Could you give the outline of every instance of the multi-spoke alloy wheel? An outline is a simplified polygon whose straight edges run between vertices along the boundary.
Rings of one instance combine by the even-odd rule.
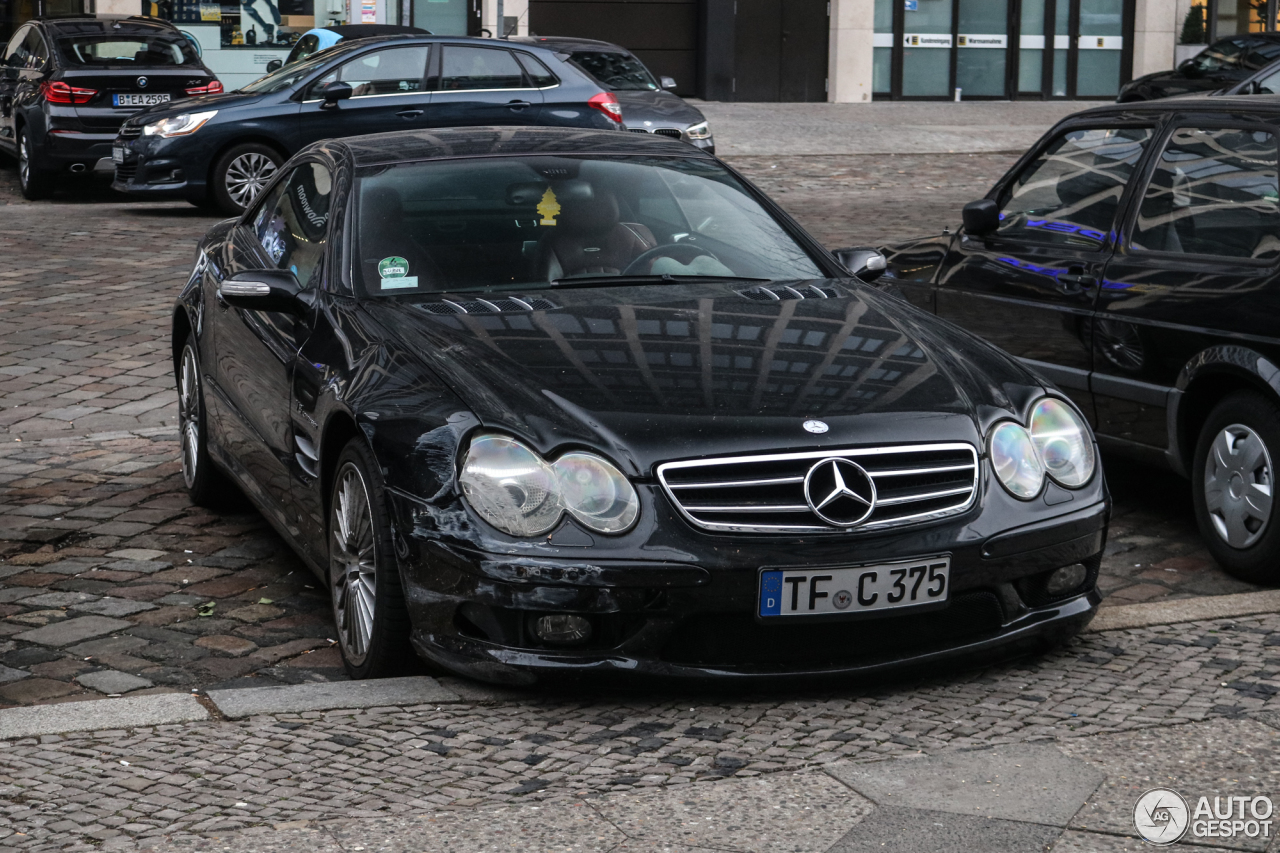
[[[1264,534],[1271,516],[1273,496],[1273,469],[1268,449],[1259,435],[1247,426],[1237,423],[1224,427],[1213,441],[1206,463],[1204,483],[1205,501],[1210,519],[1217,534],[1233,548],[1244,549],[1254,545]]]
[[[47,172],[40,170],[32,160],[35,153],[30,128],[23,128],[18,135],[18,163],[19,187],[24,197],[30,200],[44,199],[51,193],[52,187],[51,175]]]
[[[1229,394],[1211,410],[1200,429],[1192,471],[1197,519],[1206,547],[1221,566],[1234,577],[1256,584],[1280,584],[1280,524],[1275,521],[1275,476],[1272,455],[1280,446],[1280,409],[1270,397],[1244,390]]]
[[[179,425],[182,455],[182,468],[185,484],[188,489],[194,488],[200,471],[201,439],[200,409],[201,405],[199,376],[194,348],[189,342],[183,349],[178,378],[179,402]]]
[[[410,625],[394,547],[380,465],[361,436],[349,441],[336,460],[328,506],[329,584],[340,649],[348,676],[356,679],[385,677],[402,673],[413,655],[409,645]]]
[[[27,139],[24,133],[19,141],[19,176],[21,184],[24,188],[29,183],[30,173],[30,157]]]
[[[330,572],[335,620],[344,655],[351,664],[358,666],[364,662],[372,641],[377,598],[377,565],[374,541],[374,528],[368,490],[360,471],[355,464],[348,462],[338,472],[332,508]]]
[[[228,194],[240,207],[247,207],[266,185],[277,169],[276,163],[266,155],[255,152],[248,152],[232,160],[226,171],[225,182]]]

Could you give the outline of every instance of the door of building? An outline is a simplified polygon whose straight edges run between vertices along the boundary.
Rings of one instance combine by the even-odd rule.
[[[958,94],[964,99],[1050,98],[1113,99],[1122,83],[1129,79],[1132,65],[1131,49],[1135,0],[876,0],[873,87],[876,97],[898,99],[950,99]]]
[[[737,101],[825,101],[827,97],[829,21],[827,0],[736,0],[733,99]]]

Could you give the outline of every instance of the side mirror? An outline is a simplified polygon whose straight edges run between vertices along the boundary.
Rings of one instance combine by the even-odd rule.
[[[963,209],[963,225],[965,230],[969,235],[978,237],[990,235],[996,231],[999,225],[999,212],[995,202],[989,199],[983,199],[966,204]]]
[[[335,81],[315,91],[323,100],[322,109],[333,109],[337,107],[338,101],[351,98],[354,92],[353,87],[347,82]]]
[[[838,262],[853,275],[865,282],[871,282],[880,277],[887,270],[887,261],[884,255],[877,249],[869,247],[856,247],[836,250],[832,253]]]
[[[298,297],[304,290],[291,272],[279,270],[250,270],[237,273],[220,282],[217,292],[218,301],[237,308],[301,315],[306,311],[306,306]]]
[[[667,76],[662,76],[660,79],[661,88],[666,89],[676,89],[677,84],[674,78]]]
[[[276,71],[283,67],[283,60],[279,59],[271,59],[266,66],[266,71],[268,74]]]

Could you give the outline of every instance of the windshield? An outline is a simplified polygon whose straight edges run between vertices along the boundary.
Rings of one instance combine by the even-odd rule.
[[[254,94],[270,94],[292,87],[307,77],[328,60],[331,54],[323,51],[306,60],[285,66],[241,88],[239,92]]]
[[[611,279],[634,284],[637,277],[720,277],[777,280],[815,279],[826,276],[805,249],[718,163],[696,158],[515,156],[369,167],[357,173],[358,227],[353,274],[365,294],[381,296],[423,292],[495,290],[573,285],[575,280],[606,286]]]
[[[571,61],[598,80],[606,87],[614,91],[657,91],[660,87],[648,70],[639,60],[629,54],[600,51],[576,51],[571,54]]]
[[[61,34],[55,36],[55,43],[64,62],[74,66],[200,66],[200,60],[191,42],[177,33],[161,32],[153,29],[91,33]]]
[[[1202,73],[1210,73],[1224,71],[1254,71],[1264,67],[1280,57],[1280,44],[1268,41],[1246,38],[1233,38],[1215,42],[1195,57],[1188,61],[1192,70]]]

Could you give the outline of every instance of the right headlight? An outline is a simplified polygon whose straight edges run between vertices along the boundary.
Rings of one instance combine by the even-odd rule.
[[[217,110],[196,113],[186,113],[148,123],[143,126],[143,135],[148,136],[158,135],[164,138],[193,134],[217,114]]]
[[[991,462],[997,477],[1006,490],[1019,499],[1030,500],[1040,493],[1046,476],[1065,488],[1080,488],[1090,480],[1096,468],[1096,454],[1088,427],[1072,407],[1057,399],[1046,397],[1036,402],[1032,408],[1029,429],[1011,421],[1000,422],[991,431],[988,441]]]
[[[699,140],[708,139],[712,135],[707,121],[703,121],[687,128],[685,132],[690,139]]]
[[[639,513],[639,500],[634,488],[624,475],[606,459],[591,453],[576,451],[564,454],[553,463],[548,463],[524,443],[507,436],[488,434],[473,438],[462,468],[460,483],[465,499],[479,515],[496,528],[513,536],[526,537],[538,536],[553,529],[566,511],[587,529],[606,534],[623,533],[633,525]]]

